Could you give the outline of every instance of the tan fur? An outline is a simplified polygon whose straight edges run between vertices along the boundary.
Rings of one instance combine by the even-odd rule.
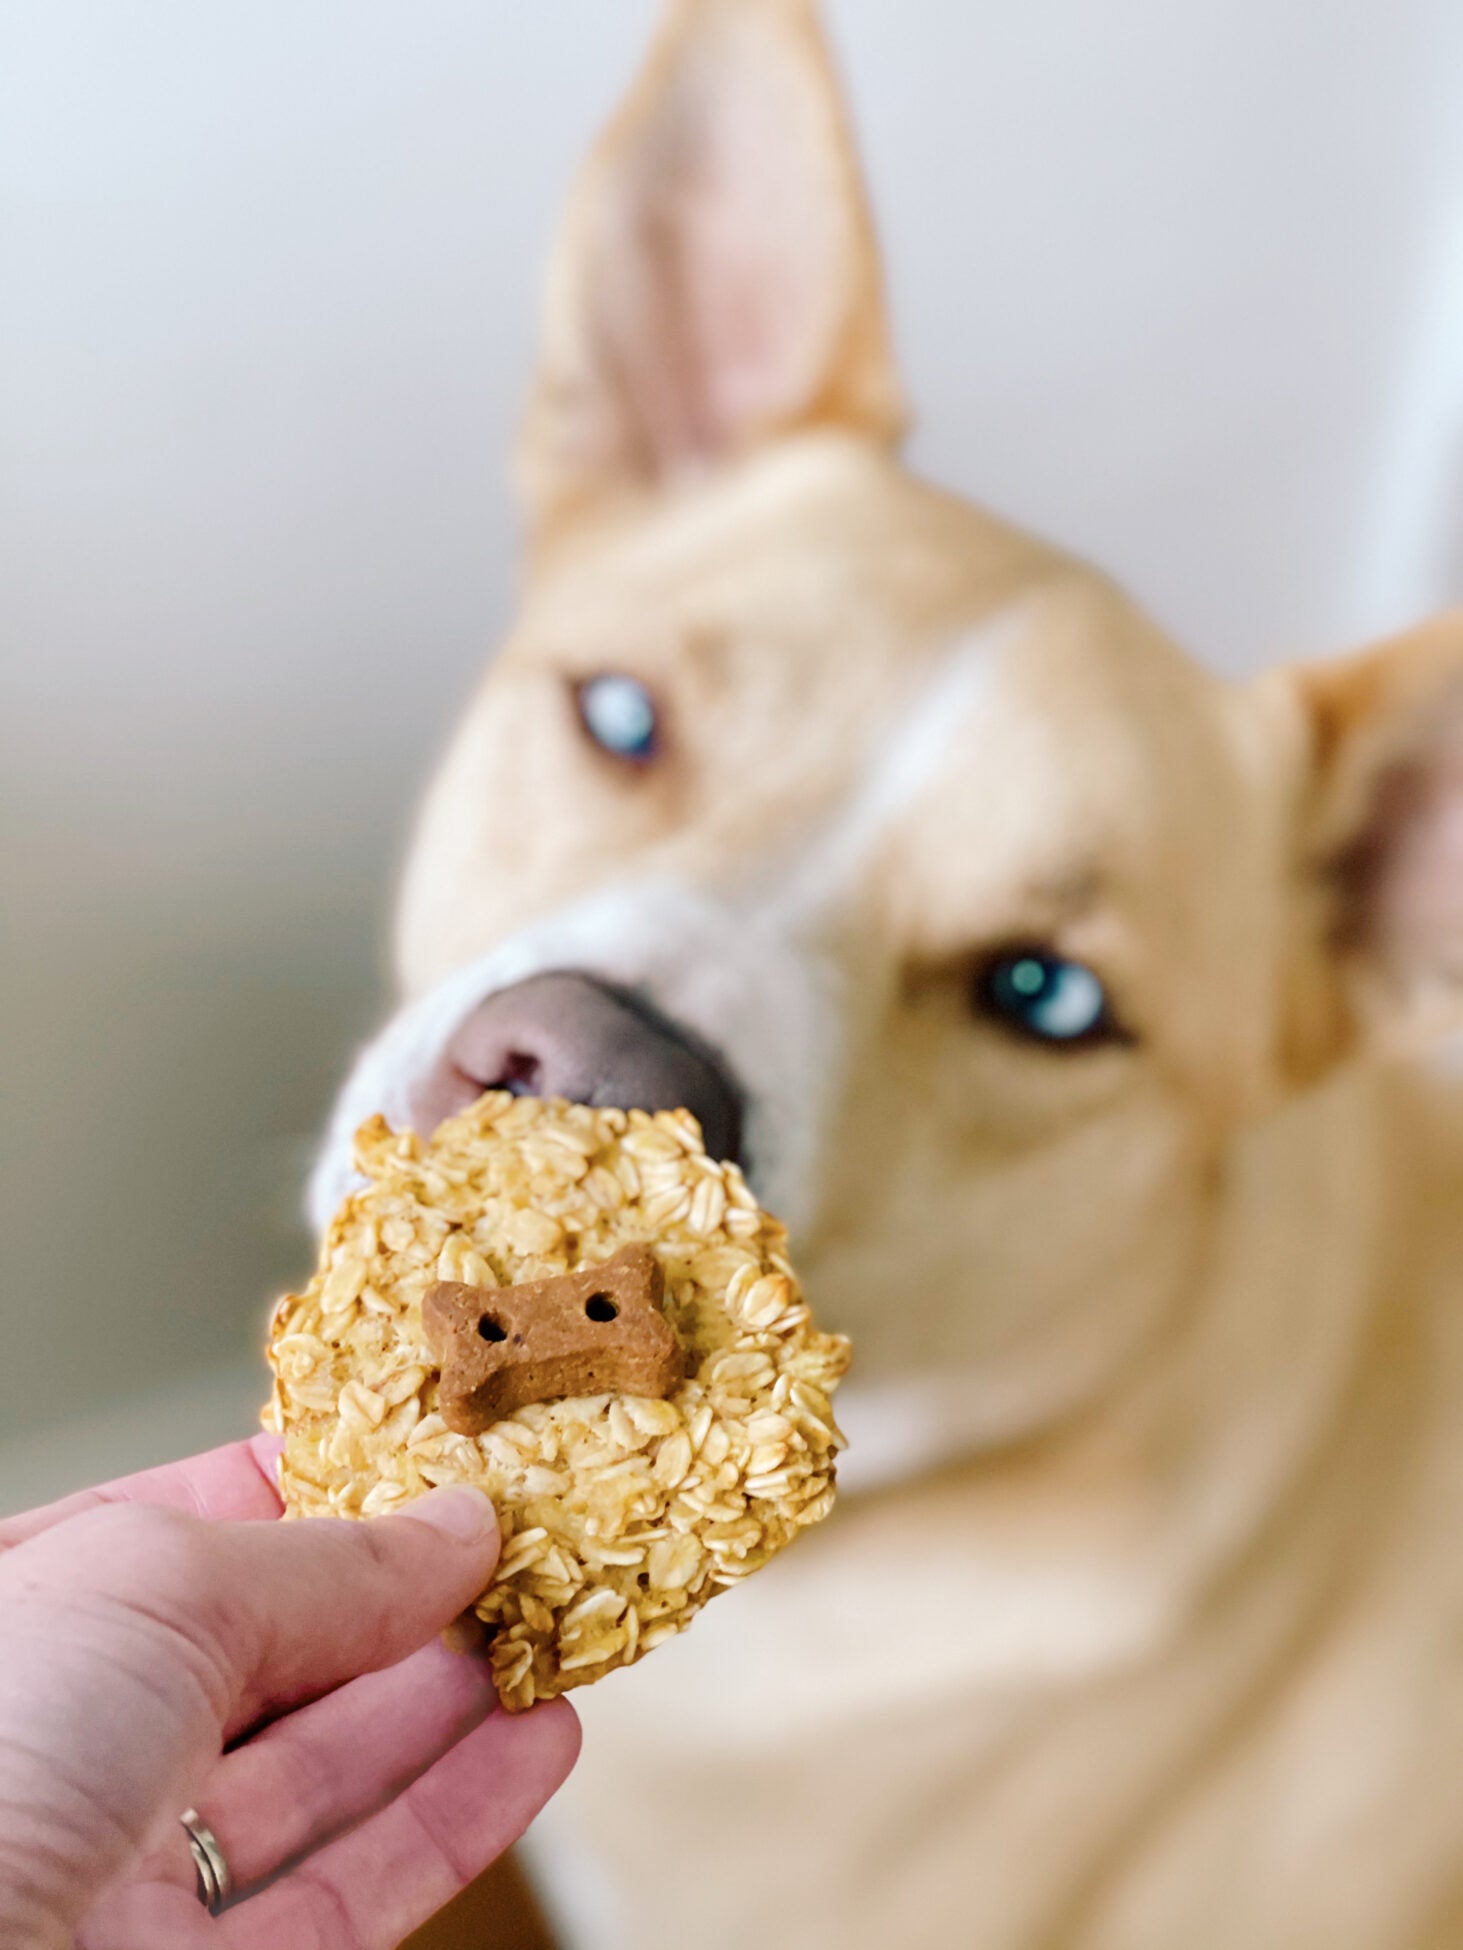
[[[792,0],[682,0],[629,105],[591,161],[561,247],[523,460],[538,524],[525,605],[428,798],[403,892],[399,955],[409,993],[589,891],[655,877],[704,890],[749,921],[809,872],[800,940],[836,977],[844,1039],[800,1261],[823,1322],[855,1336],[857,1382],[957,1404],[966,1434],[935,1467],[845,1499],[825,1533],[712,1610],[687,1639],[587,1697],[585,1759],[545,1825],[545,1857],[593,1861],[586,1940],[659,1946],[981,1946],[981,1950],[1431,1950],[1463,1942],[1463,1304],[1463,1118],[1449,1082],[1385,1052],[1420,988],[1429,1031],[1456,1012],[1455,892],[1443,898],[1458,774],[1451,721],[1463,619],[1449,620],[1341,672],[1279,673],[1235,689],[1194,667],[1101,577],[905,474],[889,447],[898,412],[866,212],[812,18]],[[731,37],[734,84],[767,68],[808,237],[700,242],[679,234],[708,213],[667,193],[665,157],[696,174],[681,89],[704,116]],[[696,417],[696,309],[667,260],[723,298],[742,274],[818,264],[822,325],[744,389],[745,415]],[[1099,969],[1135,1042],[1079,1052],[1032,1048],[970,1009],[970,974],[993,949],[1035,941]],[[890,735],[962,643],[992,642],[977,694],[914,792],[890,811],[840,878],[835,844]],[[665,758],[637,773],[593,750],[574,719],[569,683],[598,670],[634,671],[658,693],[669,732]],[[671,355],[679,401],[657,398],[656,358]]]

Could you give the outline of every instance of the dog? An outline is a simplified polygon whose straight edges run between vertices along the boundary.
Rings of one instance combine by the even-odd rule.
[[[1121,1950],[1432,1950],[1463,1944],[1463,1127],[1450,1044],[1463,978],[1463,617],[1352,656],[1228,685],[1194,665],[1102,575],[906,473],[897,458],[904,413],[859,171],[818,23],[804,0],[674,0],[646,67],[582,172],[558,243],[520,458],[530,537],[523,607],[426,796],[399,899],[400,1010],[348,1080],[314,1184],[318,1217],[350,1183],[349,1130],[374,1110],[425,1128],[490,1085],[628,1104],[686,1103],[785,1218],[820,1322],[853,1336],[856,1368],[838,1403],[849,1444],[834,1518],[641,1667],[585,1694],[581,1766],[534,1832],[535,1861],[561,1937],[573,1946]]]

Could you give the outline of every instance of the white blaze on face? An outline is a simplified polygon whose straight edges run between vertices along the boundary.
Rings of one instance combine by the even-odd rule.
[[[871,766],[835,818],[797,859],[772,903],[774,911],[799,916],[856,898],[856,892],[887,834],[941,773],[956,739],[994,680],[1000,656],[1031,623],[1028,604],[1007,608],[957,641],[884,739],[873,744]]]
[[[339,1097],[309,1189],[310,1219],[320,1229],[356,1181],[349,1150],[354,1129],[377,1112],[399,1129],[410,1123],[414,1086],[440,1062],[455,1032],[487,996],[538,974],[573,970],[642,993],[665,1015],[716,1051],[745,1097],[744,1145],[749,1176],[760,1199],[798,1234],[816,1211],[820,1154],[828,1116],[844,1085],[849,1037],[845,978],[833,945],[837,917],[855,901],[885,835],[937,774],[989,678],[994,659],[1025,619],[1013,609],[958,642],[875,753],[873,764],[839,812],[755,900],[738,901],[669,881],[629,883],[583,899],[502,942],[403,1009],[361,1054]],[[755,861],[737,879],[757,884]]]

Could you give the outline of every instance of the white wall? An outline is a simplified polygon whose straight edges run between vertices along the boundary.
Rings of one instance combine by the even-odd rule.
[[[513,521],[503,466],[530,355],[536,270],[567,175],[644,43],[650,0],[9,0],[0,12],[0,617],[7,946],[0,985],[7,1142],[0,1414],[14,1499],[83,1464],[71,1417],[91,1413],[101,1453],[159,1452],[245,1413],[263,1298],[305,1265],[294,1217],[301,1158],[349,1046],[378,1008],[378,932],[406,817],[427,763],[512,601]],[[885,238],[922,467],[1112,566],[1206,657],[1239,671],[1279,649],[1337,646],[1463,594],[1463,17],[1454,0],[1026,0],[832,0]],[[207,1369],[186,1433],[164,1405],[119,1421],[118,1402]]]

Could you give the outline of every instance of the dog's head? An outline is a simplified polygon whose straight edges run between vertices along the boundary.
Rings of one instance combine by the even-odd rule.
[[[826,55],[798,0],[685,0],[581,179],[558,250],[521,459],[532,538],[524,604],[429,793],[405,879],[398,943],[407,1003],[348,1087],[317,1191],[326,1208],[343,1184],[345,1133],[373,1109],[428,1125],[490,1084],[650,1107],[685,1101],[792,1224],[824,1317],[856,1334],[865,1374],[937,1368],[979,1372],[989,1428],[1008,1432],[1096,1387],[1167,1305],[1192,1258],[1234,1133],[1406,1018],[1463,972],[1459,746],[1452,707],[1463,629],[1445,626],[1351,664],[1228,687],[1187,661],[1108,583],[903,472],[894,453],[902,418],[867,215]]]

